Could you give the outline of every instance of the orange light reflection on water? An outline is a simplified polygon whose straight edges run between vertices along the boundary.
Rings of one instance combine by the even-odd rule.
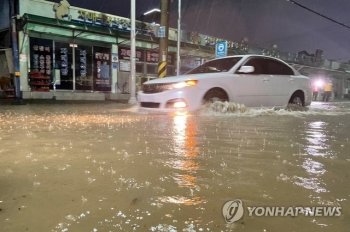
[[[158,199],[162,202],[173,203],[187,205],[196,205],[201,204],[207,202],[200,197],[196,196],[195,192],[200,188],[196,182],[197,180],[196,174],[195,176],[196,171],[200,169],[199,163],[195,160],[200,151],[196,138],[197,134],[197,126],[194,120],[190,119],[187,114],[173,116],[173,134],[176,157],[174,159],[167,162],[168,166],[183,172],[179,173],[175,173],[173,177],[174,181],[178,184],[179,187],[184,187],[189,189],[189,193],[188,196],[175,196],[161,197]]]

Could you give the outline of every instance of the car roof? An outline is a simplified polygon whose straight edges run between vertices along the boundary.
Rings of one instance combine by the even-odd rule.
[[[250,57],[261,57],[265,58],[274,59],[283,63],[287,65],[294,71],[296,75],[300,75],[300,74],[296,69],[286,62],[281,59],[275,57],[263,55],[255,54],[249,54],[245,55],[236,55],[223,57],[214,59],[215,60],[223,59],[227,58],[231,58],[238,57],[246,59]]]
[[[238,57],[248,59],[246,58],[253,57],[260,57],[265,58],[274,59],[281,62],[286,64],[292,68],[296,71],[293,67],[292,67],[286,62],[279,58],[274,57],[270,56],[255,54],[250,54],[246,55],[237,55],[229,56],[213,59],[214,60],[218,60],[228,58],[233,58]]]
[[[218,58],[217,58],[214,60],[229,58],[240,57],[244,58],[253,57],[260,57],[269,58],[276,59],[280,60],[280,59],[275,57],[263,55],[255,54],[250,54],[246,55],[237,55],[229,56]]]

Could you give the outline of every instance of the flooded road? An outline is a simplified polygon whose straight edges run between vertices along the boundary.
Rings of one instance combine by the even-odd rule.
[[[194,115],[153,115],[137,113],[135,108],[113,103],[70,104],[11,106],[0,106],[0,231],[206,231],[348,231],[350,224],[350,190],[349,186],[350,166],[350,103],[315,103],[306,111],[294,111],[263,109],[247,109],[240,107],[216,106]],[[342,206],[341,216],[295,216],[262,217],[250,216],[246,210],[243,218],[232,224],[226,224],[221,210],[226,201],[241,199],[245,207],[274,206],[282,207],[299,206],[305,207],[324,206]]]

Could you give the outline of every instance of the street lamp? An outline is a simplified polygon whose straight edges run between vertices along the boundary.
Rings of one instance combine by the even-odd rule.
[[[141,30],[145,30],[146,28],[146,24],[144,23],[148,23],[152,24],[152,25],[151,29],[156,37],[158,37],[158,31],[160,24],[161,10],[157,8],[152,9],[144,13],[140,16],[138,18],[139,21],[141,21]]]
[[[161,10],[157,8],[155,8],[153,9],[148,11],[141,15],[139,18],[140,21],[154,24],[158,25],[160,24]]]

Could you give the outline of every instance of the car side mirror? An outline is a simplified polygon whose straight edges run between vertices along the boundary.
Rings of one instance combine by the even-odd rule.
[[[237,71],[240,73],[253,73],[255,70],[256,69],[252,66],[243,66]]]

